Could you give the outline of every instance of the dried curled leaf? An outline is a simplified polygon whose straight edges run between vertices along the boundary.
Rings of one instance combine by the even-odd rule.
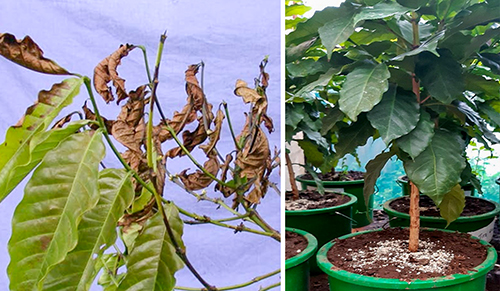
[[[205,153],[208,156],[212,151],[219,140],[222,127],[223,121],[225,117],[223,111],[219,109],[216,114],[215,121],[214,119],[215,129],[212,131],[210,131],[208,136],[210,141],[208,144],[200,146],[200,147]]]
[[[60,66],[52,60],[43,57],[43,52],[40,48],[29,36],[25,36],[22,40],[17,40],[14,35],[7,33],[2,33],[0,36],[0,55],[22,66],[35,71],[48,74],[61,75],[71,75],[68,71]]]
[[[175,111],[172,120],[168,120],[166,121],[169,126],[172,127],[175,132],[178,133],[183,130],[185,125],[193,122],[197,119],[197,115],[196,111],[193,111],[191,105],[187,104],[183,108],[181,112]],[[160,124],[154,127],[154,135],[158,136],[161,142],[172,139],[172,135],[170,133],[166,128],[163,121]]]
[[[131,91],[129,95],[129,99],[126,104],[122,107],[121,111],[116,120],[113,124],[111,129],[111,133],[116,140],[129,149],[137,152],[141,152],[141,146],[143,143],[145,136],[145,131],[146,127],[143,115],[144,115],[144,111],[146,90],[146,85],[138,87],[135,91]]]
[[[113,95],[110,87],[108,87],[108,83],[112,80],[113,85],[116,89],[116,93],[118,98],[117,103],[127,98],[128,96],[126,92],[125,85],[125,80],[119,77],[117,70],[117,68],[120,64],[122,58],[128,55],[129,52],[136,47],[132,45],[127,44],[125,45],[121,45],[119,49],[114,52],[109,56],[103,60],[95,67],[94,72],[94,86],[96,90],[103,98],[107,103],[114,100],[114,96]]]
[[[201,111],[204,103],[206,102],[204,93],[203,92],[196,77],[198,71],[199,65],[190,65],[185,72],[186,92],[191,100],[193,107],[193,111]]]
[[[190,174],[186,174],[188,170],[183,170],[179,175],[179,177],[187,189],[192,191],[197,190],[203,189],[209,186],[213,181],[212,179],[200,170],[196,170],[195,172]],[[216,176],[220,168],[220,164],[216,154],[211,154],[208,159],[203,166],[208,172],[214,176]]]
[[[190,152],[198,145],[202,144],[207,138],[207,133],[204,127],[202,117],[198,118],[198,125],[195,130],[191,132],[186,130],[182,133],[183,139],[183,144],[186,149]],[[175,147],[167,152],[166,155],[171,158],[184,156],[185,152],[179,147]]]
[[[82,108],[83,111],[86,119],[95,121],[97,120],[96,117],[95,113],[90,110],[87,106],[87,102],[85,102]],[[113,125],[114,123],[114,121],[110,120],[108,120],[102,116],[101,117],[103,120],[106,127],[108,133],[110,133]],[[97,130],[99,126],[95,124],[91,124],[90,126],[93,130]]]
[[[260,87],[261,94],[256,90],[249,88],[246,82],[238,79],[236,83],[236,87],[234,91],[235,95],[242,97],[245,103],[252,103],[253,107],[252,112],[253,119],[252,122],[256,122],[256,124],[260,124],[262,120],[270,133],[274,130],[272,119],[267,115],[268,102],[264,90]]]
[[[221,176],[220,180],[224,182],[226,182],[227,177],[227,173],[229,169],[229,166],[233,159],[232,155],[231,154],[227,154],[225,160],[225,161],[221,168]],[[215,189],[216,191],[220,191],[223,195],[226,198],[232,195],[235,191],[234,189],[226,187],[220,184],[216,184]]]

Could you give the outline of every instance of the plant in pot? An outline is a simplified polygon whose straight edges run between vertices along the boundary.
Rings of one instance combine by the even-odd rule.
[[[262,121],[271,132],[272,120],[266,115],[267,105],[266,89],[269,77],[265,70],[267,58],[261,64],[254,90],[238,79],[235,94],[251,105],[244,127],[238,137],[233,134],[227,140],[236,147],[224,158],[219,150],[224,136],[221,132],[225,117],[229,120],[228,105],[223,103],[215,114],[196,76],[203,63],[189,66],[185,73],[187,99],[184,107],[168,118],[164,114],[157,93],[160,65],[166,34],[161,35],[154,71],[150,73],[145,46],[123,45],[95,67],[93,82],[87,77],[71,73],[43,55],[42,51],[29,36],[19,41],[12,34],[4,33],[0,35],[0,54],[15,63],[41,73],[72,76],[40,92],[36,103],[28,108],[19,122],[7,130],[0,160],[0,200],[4,199],[32,171],[22,201],[17,205],[12,222],[12,235],[8,245],[10,261],[7,271],[10,281],[10,290],[89,290],[96,282],[105,290],[192,290],[192,287],[176,286],[175,272],[186,266],[205,290],[231,289],[235,286],[216,287],[203,277],[188,258],[182,237],[185,224],[209,224],[229,229],[231,233],[249,232],[280,242],[280,234],[263,219],[256,208],[272,184],[268,179],[272,170],[278,166],[278,152],[272,155],[266,135],[261,127]],[[117,69],[121,62],[133,49],[142,50],[148,82],[129,92],[125,91],[125,80],[119,76]],[[208,202],[227,211],[225,219],[213,219],[202,213],[194,213],[173,203],[169,194],[179,188],[200,201]],[[72,113],[54,122],[64,108],[76,99],[82,85],[86,87],[91,108],[85,102],[81,112]],[[122,102],[116,119],[108,119],[101,115],[91,83],[107,104],[117,98],[118,105]],[[194,172],[171,173],[166,162],[182,156],[188,157],[197,168]],[[123,168],[107,168],[103,162],[106,145]],[[279,274],[279,269],[238,285],[247,286]],[[206,191],[213,182],[224,197],[215,197]],[[199,150],[206,160],[202,165],[194,155]],[[268,290],[280,286],[280,282],[264,287]],[[175,144],[164,152],[167,140]],[[71,121],[78,114],[82,120]],[[233,199],[229,206],[225,198]],[[153,119],[157,112],[162,117]],[[123,152],[118,151],[119,142]]]
[[[375,183],[384,165],[393,157],[400,159],[410,180],[410,228],[403,231],[408,240],[404,243],[409,260],[421,265],[435,261],[426,259],[420,260],[414,256],[426,250],[427,238],[419,240],[419,236],[427,237],[426,232],[419,232],[419,191],[431,198],[440,210],[440,214],[449,224],[458,217],[464,208],[465,198],[459,183],[472,177],[464,149],[472,137],[487,146],[500,142],[490,129],[500,127],[500,100],[499,17],[500,1],[404,1],[350,0],[337,7],[328,7],[298,25],[287,37],[287,71],[297,70],[293,77],[287,76],[287,102],[294,105],[311,99],[328,107],[328,112],[317,117],[321,126],[332,130],[331,140],[336,141],[334,148],[337,155],[351,152],[371,139],[382,139],[387,148],[367,163],[364,190],[365,197],[372,195]],[[317,255],[321,269],[330,275],[330,290],[345,290],[350,281],[360,290],[420,288],[426,290],[437,286],[445,288],[465,282],[467,290],[483,290],[486,272],[492,268],[494,250],[484,242],[471,244],[486,245],[482,253],[481,264],[472,272],[425,280],[412,280],[418,277],[416,273],[401,280],[400,271],[392,272],[393,278],[386,282],[371,277],[384,271],[383,267],[367,276],[357,277],[330,264],[325,256],[338,242],[323,247]],[[360,258],[344,257],[345,261],[364,261]],[[459,241],[465,239],[463,234],[456,234]],[[321,156],[316,143],[312,148]],[[437,272],[429,277],[438,277]]]

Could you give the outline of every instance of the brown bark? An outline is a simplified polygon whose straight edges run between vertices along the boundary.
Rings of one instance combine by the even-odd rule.
[[[419,231],[420,227],[419,212],[419,191],[416,185],[410,181],[410,208],[409,212],[410,218],[410,224],[409,247],[409,252],[415,252],[418,250],[419,242]]]
[[[285,157],[288,171],[290,180],[290,182],[292,189],[293,196],[293,200],[295,200],[299,199],[299,192],[296,183],[295,177],[291,160],[289,156],[288,152],[285,151]]]

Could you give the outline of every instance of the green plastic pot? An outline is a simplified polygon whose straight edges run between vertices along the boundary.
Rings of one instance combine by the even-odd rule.
[[[500,212],[500,205],[494,201],[486,200],[495,205],[495,209],[489,212],[483,214],[471,216],[462,216],[458,218],[447,227],[448,230],[471,233],[470,234],[488,242],[492,240],[494,226],[496,217]],[[402,198],[400,197],[386,201],[383,205],[383,209],[389,215],[389,223],[391,227],[408,227],[410,223],[410,218],[409,214],[397,211],[390,207],[390,203],[395,200]],[[420,225],[424,227],[440,229],[444,229],[447,224],[446,220],[441,217],[424,216],[420,216]],[[473,199],[478,199],[487,200],[478,197],[473,197]]]
[[[358,200],[354,195],[347,193],[340,193],[349,196],[352,200],[342,205],[319,209],[285,211],[285,226],[288,227],[304,230],[311,234],[317,239],[319,246],[321,246],[331,240],[352,232],[352,209]],[[321,272],[316,263],[315,256],[312,256],[310,264],[311,273],[317,273]]]
[[[373,195],[371,195],[367,204],[363,194],[364,180],[355,180],[353,181],[321,181],[326,191],[337,192],[343,192],[348,193],[353,195],[357,197],[357,202],[353,208],[353,214],[352,216],[355,222],[353,225],[353,227],[357,228],[365,226],[370,224],[373,220]],[[301,175],[295,179],[300,182],[303,189],[316,189],[316,182],[312,180],[303,179]]]
[[[405,175],[398,177],[396,183],[400,186],[402,190],[402,194],[406,196],[410,195],[410,188],[409,181],[404,180],[403,177],[405,177]],[[469,183],[461,187],[464,191],[466,196],[475,196],[475,189],[472,185],[472,184]]]
[[[398,279],[379,278],[361,275],[337,269],[327,260],[327,252],[334,246],[334,242],[330,242],[322,247],[318,252],[317,257],[319,266],[329,277],[330,291],[343,291],[347,290],[352,291],[377,291],[384,290],[389,291],[394,290],[449,291],[480,291],[485,290],[486,280],[487,273],[493,268],[497,258],[497,253],[493,246],[482,240],[481,244],[486,245],[488,249],[487,257],[483,263],[466,274],[458,274],[421,280],[414,280],[410,282],[402,281]],[[380,231],[381,229],[360,232],[344,236],[339,239],[343,239],[369,232]]]
[[[308,243],[307,248],[297,255],[285,261],[285,283],[286,281],[285,288],[286,291],[305,291],[309,290],[309,259],[314,256],[318,248],[318,243],[315,237],[309,233],[305,231],[293,228],[286,228],[286,231],[290,231],[299,234],[303,236],[307,239]]]

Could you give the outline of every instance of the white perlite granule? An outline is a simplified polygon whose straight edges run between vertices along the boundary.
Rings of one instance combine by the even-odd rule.
[[[382,267],[393,265],[397,267],[396,271],[404,269],[413,270],[417,275],[421,272],[443,272],[448,265],[452,261],[454,257],[453,253],[442,250],[430,250],[436,245],[432,242],[424,241],[420,241],[418,252],[408,252],[408,242],[401,240],[393,240],[391,241],[382,241],[377,243],[377,246],[371,247],[366,247],[366,249],[353,252],[350,248],[347,254],[343,256],[347,261],[351,261],[350,266],[358,270],[366,269],[370,269],[374,262],[385,262]]]
[[[307,199],[301,198],[296,200],[290,201],[286,201],[285,204],[285,209],[288,210],[305,210],[310,209],[310,206],[314,206],[319,205],[330,202],[335,201],[335,199],[329,199],[318,201],[311,201]]]

